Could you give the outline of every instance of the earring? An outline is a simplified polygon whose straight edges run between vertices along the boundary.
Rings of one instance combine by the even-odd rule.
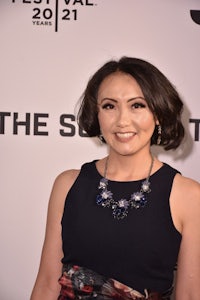
[[[105,143],[104,142],[104,139],[102,134],[101,133],[98,137],[99,139],[101,144]]]
[[[157,143],[157,145],[160,145],[161,141],[161,137],[162,131],[161,125],[158,125],[157,129],[158,129]]]

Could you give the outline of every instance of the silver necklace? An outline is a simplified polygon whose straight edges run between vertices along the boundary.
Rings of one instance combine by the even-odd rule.
[[[107,157],[105,167],[103,179],[102,177],[100,181],[98,188],[100,191],[96,198],[96,201],[97,205],[104,207],[111,208],[113,217],[117,219],[124,219],[128,214],[129,210],[133,208],[137,209],[145,207],[147,203],[147,194],[151,192],[149,179],[150,177],[154,162],[154,158],[151,154],[151,162],[147,178],[142,182],[141,187],[139,191],[133,193],[128,200],[124,198],[121,198],[121,199],[117,201],[113,199],[113,195],[112,191],[108,190],[108,179],[106,178],[108,165],[108,161],[109,157]]]

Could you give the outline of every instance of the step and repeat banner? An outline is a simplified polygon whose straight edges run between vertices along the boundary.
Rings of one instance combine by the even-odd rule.
[[[0,262],[0,300],[29,299],[37,272],[44,235],[48,200],[54,179],[61,172],[67,169],[80,167],[82,163],[106,156],[106,148],[95,138],[90,139],[77,127],[76,118],[78,101],[90,76],[105,62],[125,55],[145,59],[156,65],[172,82],[181,94],[185,104],[184,119],[187,135],[183,146],[178,150],[166,153],[155,146],[154,153],[162,160],[179,169],[184,175],[200,181],[199,163],[200,157],[200,0],[194,0],[80,0],[0,0],[0,143],[1,147],[0,164],[1,175],[0,222],[1,249]]]

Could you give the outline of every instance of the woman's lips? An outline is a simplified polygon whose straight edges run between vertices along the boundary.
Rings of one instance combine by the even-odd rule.
[[[118,140],[123,141],[128,141],[137,134],[134,132],[122,132],[124,133],[120,132],[116,132],[118,133],[115,133]]]

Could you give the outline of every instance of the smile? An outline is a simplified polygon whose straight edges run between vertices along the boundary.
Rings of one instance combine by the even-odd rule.
[[[132,132],[126,132],[124,133],[116,133],[117,137],[119,137],[120,139],[124,139],[122,138],[126,139],[134,136],[136,134]]]

